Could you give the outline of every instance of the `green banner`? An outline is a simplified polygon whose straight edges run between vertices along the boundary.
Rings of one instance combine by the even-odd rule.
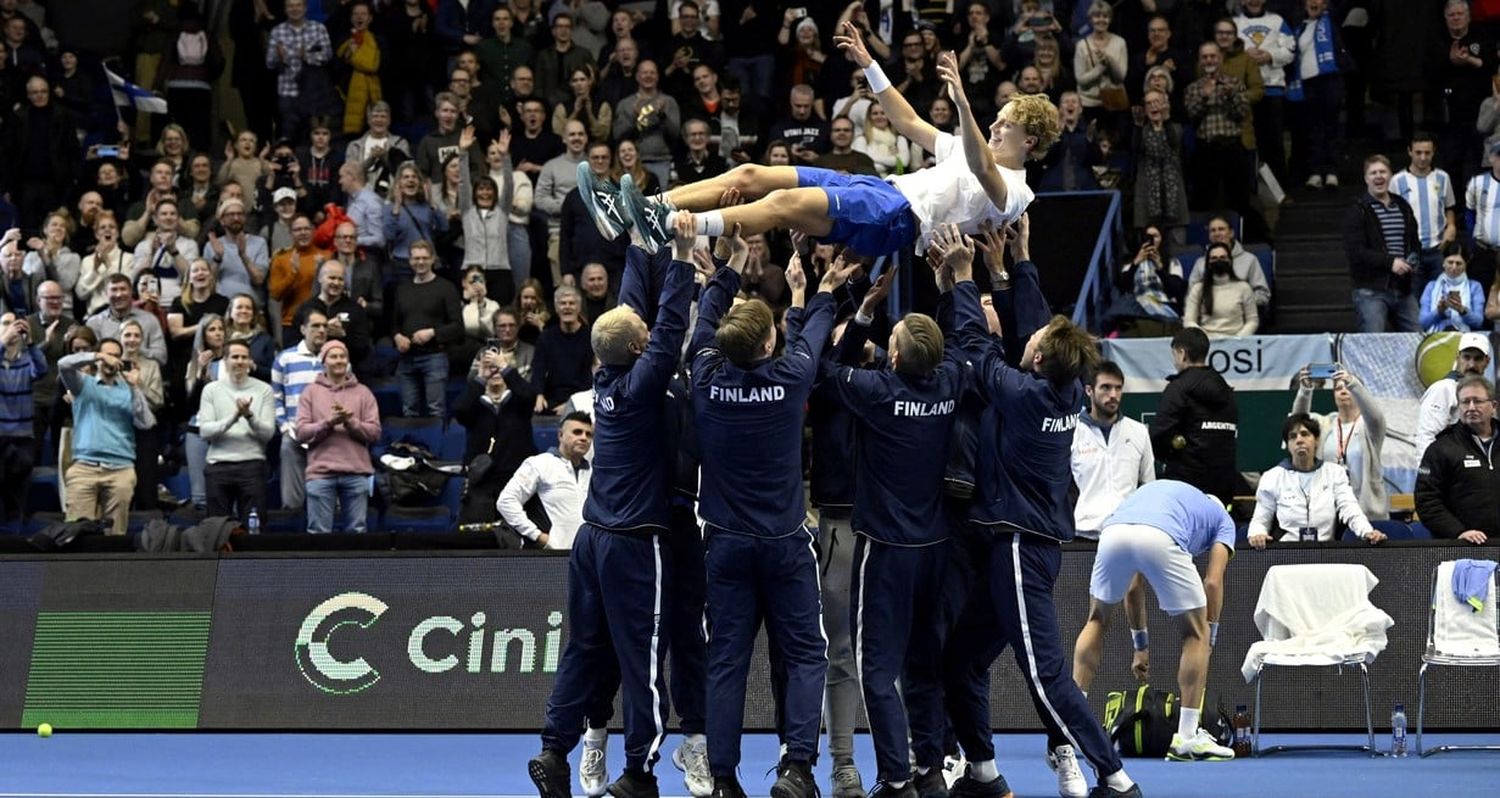
[[[197,728],[211,617],[211,612],[69,612],[40,612],[37,618],[21,726],[33,727],[45,722],[58,729],[99,728]]]

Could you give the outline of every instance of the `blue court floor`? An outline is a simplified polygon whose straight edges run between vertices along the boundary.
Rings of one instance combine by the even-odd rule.
[[[64,729],[48,740],[32,734],[0,734],[0,798],[75,796],[83,798],[189,798],[231,796],[239,798],[407,796],[500,796],[528,798],[535,795],[523,766],[539,747],[535,735],[435,734],[236,734],[194,733],[70,734]],[[1127,759],[1127,770],[1150,798],[1369,798],[1395,795],[1452,798],[1500,795],[1500,752],[1474,752],[1394,759],[1335,753],[1301,753],[1222,763],[1176,763]],[[1033,735],[997,735],[1001,769],[1019,798],[1056,797],[1056,782],[1042,760],[1043,738]],[[765,772],[774,764],[777,748],[773,737],[755,734],[746,738],[740,780],[752,796],[766,796],[772,780]],[[668,759],[678,738],[668,738],[659,772],[663,796],[687,795],[679,775]],[[1358,736],[1264,735],[1262,743],[1358,742]],[[1500,745],[1500,735],[1427,735],[1427,744],[1485,742]],[[857,758],[865,774],[874,773],[868,737],[859,736]],[[617,735],[610,750],[611,776],[618,774],[622,759]],[[827,796],[827,761],[817,769]]]

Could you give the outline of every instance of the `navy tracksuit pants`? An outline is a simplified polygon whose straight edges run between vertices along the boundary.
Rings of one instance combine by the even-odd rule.
[[[814,533],[804,527],[784,538],[762,538],[732,533],[708,527],[705,548],[709,631],[707,732],[710,769],[715,777],[734,776],[740,759],[747,676],[760,624],[764,622],[773,646],[780,650],[786,673],[784,739],[789,759],[813,763],[816,757],[827,662],[827,644],[821,621],[821,601]]]
[[[1052,592],[1062,559],[1059,543],[1034,535],[995,531],[978,527],[975,543],[988,544],[987,579],[980,578],[945,651],[943,674],[945,702],[957,738],[971,762],[995,758],[991,735],[988,670],[993,661],[1009,645],[1024,678],[1040,718],[1048,730],[1050,739],[1065,742],[1090,761],[1101,779],[1123,768],[1116,752],[1072,677],[1068,654],[1061,638]]]
[[[915,547],[887,545],[860,533],[855,542],[851,610],[855,655],[878,766],[878,778],[884,781],[904,781],[911,777],[909,750],[917,766],[942,768],[945,723],[939,665],[943,638],[938,622],[941,579],[944,573],[947,543]]]
[[[671,511],[670,568],[674,589],[668,610],[671,629],[671,672],[670,687],[672,703],[680,719],[680,730],[684,735],[705,733],[707,650],[704,616],[706,586],[703,537],[692,506],[674,504]]]
[[[669,625],[660,623],[664,604],[671,596],[670,568],[659,536],[635,536],[605,531],[585,522],[579,529],[569,559],[568,601],[569,633],[547,708],[542,738],[543,748],[567,755],[579,742],[587,717],[597,709],[601,690],[601,676],[617,666],[620,679],[627,770],[649,772],[659,756],[669,707],[663,667],[670,640]]]

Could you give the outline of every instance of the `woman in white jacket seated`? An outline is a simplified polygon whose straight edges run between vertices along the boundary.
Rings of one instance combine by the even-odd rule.
[[[1314,530],[1318,542],[1335,540],[1336,521],[1340,521],[1367,543],[1374,544],[1385,540],[1386,536],[1374,528],[1363,512],[1349,482],[1347,470],[1338,464],[1321,460],[1317,457],[1320,428],[1318,422],[1306,413],[1294,413],[1284,421],[1282,437],[1290,457],[1262,475],[1257,491],[1257,504],[1248,532],[1248,540],[1253,547],[1262,550],[1276,532],[1281,532],[1280,540],[1284,542],[1300,542],[1303,529]]]

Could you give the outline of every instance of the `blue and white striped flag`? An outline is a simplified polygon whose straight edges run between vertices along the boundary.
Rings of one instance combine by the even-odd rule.
[[[133,107],[139,112],[164,114],[168,112],[168,105],[166,100],[143,88],[124,79],[105,66],[104,69],[112,89],[114,102],[118,106]]]

